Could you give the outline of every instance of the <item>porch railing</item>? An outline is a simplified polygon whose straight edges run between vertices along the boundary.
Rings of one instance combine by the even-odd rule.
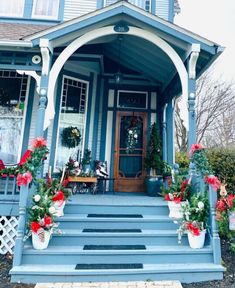
[[[11,176],[3,177],[0,176],[0,201],[3,200],[10,200],[19,201],[19,189],[16,185],[16,178],[15,176]]]

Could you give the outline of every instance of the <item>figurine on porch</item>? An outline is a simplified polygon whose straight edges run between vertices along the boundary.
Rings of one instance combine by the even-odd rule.
[[[104,162],[98,161],[96,163],[96,168],[95,172],[96,176],[103,177],[105,178],[108,177],[108,174],[106,170],[106,164]]]

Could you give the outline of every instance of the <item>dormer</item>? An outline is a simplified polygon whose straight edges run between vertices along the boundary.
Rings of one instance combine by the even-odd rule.
[[[51,23],[55,22],[56,23],[66,21],[83,15],[98,9],[111,5],[120,0],[8,0],[6,1],[2,1],[0,7],[0,21],[13,21],[17,20],[22,22],[29,21],[40,24],[47,22]],[[179,12],[179,7],[178,0],[121,0],[122,2],[128,2],[164,19],[173,23],[174,15]]]

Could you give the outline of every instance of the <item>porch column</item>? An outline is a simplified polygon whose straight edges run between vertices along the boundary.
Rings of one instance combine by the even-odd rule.
[[[36,124],[36,128],[35,135],[36,137],[41,136],[43,136],[43,132],[45,117],[45,111],[47,106],[47,102],[48,98],[47,99],[48,91],[49,73],[51,64],[52,54],[52,50],[51,45],[48,39],[40,39],[40,44],[39,44],[41,52],[42,58],[42,70],[40,80],[40,85],[37,90],[37,91],[39,95],[39,104],[37,113]]]
[[[173,100],[170,100],[170,102],[168,102],[166,109],[166,121],[167,145],[167,160],[168,164],[172,165],[174,162],[174,113]]]
[[[195,109],[196,89],[196,65],[200,51],[200,44],[192,44],[190,57],[188,63],[188,77],[189,75],[188,84],[188,121],[189,126],[188,137],[188,148],[190,149],[191,145],[195,143],[196,141],[196,128],[197,130],[196,123],[196,113]]]
[[[163,161],[167,162],[167,134],[166,129],[167,131],[166,116],[166,112],[167,104],[165,104],[163,108],[163,115],[162,130],[163,146]]]

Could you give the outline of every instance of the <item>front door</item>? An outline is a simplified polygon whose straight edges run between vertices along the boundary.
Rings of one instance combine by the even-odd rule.
[[[126,192],[145,192],[144,183],[145,174],[144,165],[144,158],[146,154],[147,136],[147,112],[133,112],[122,111],[117,112],[116,125],[115,149],[114,172],[115,181],[114,186],[115,191]]]

